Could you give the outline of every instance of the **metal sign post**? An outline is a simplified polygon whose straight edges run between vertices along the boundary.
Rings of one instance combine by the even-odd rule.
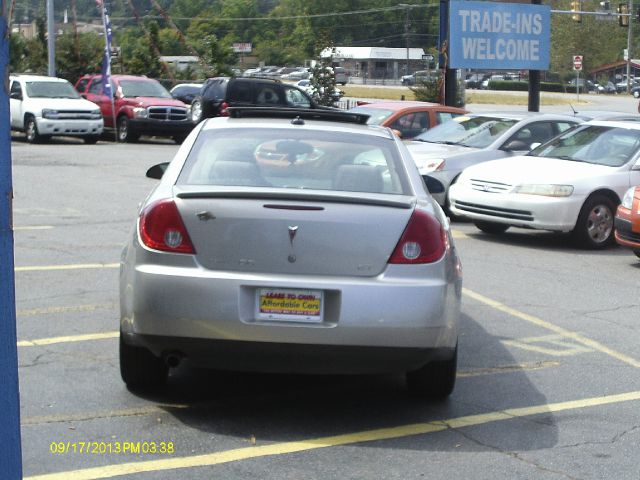
[[[16,330],[14,260],[12,214],[12,194],[9,99],[8,92],[7,71],[9,56],[9,40],[7,6],[5,0],[0,0],[0,77],[2,81],[0,91],[0,368],[0,475],[7,480],[22,479],[20,423]]]
[[[574,55],[573,58],[573,69],[575,70],[576,74],[576,84],[577,102],[579,102],[579,98],[580,88],[579,83],[580,75],[580,71],[582,71],[583,67],[583,56],[581,55]]]

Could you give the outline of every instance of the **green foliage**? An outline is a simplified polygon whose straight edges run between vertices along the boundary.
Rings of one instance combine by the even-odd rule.
[[[420,101],[438,103],[440,102],[440,83],[437,76],[424,79],[419,79],[414,86],[409,87],[413,93],[416,100]]]
[[[340,93],[336,86],[335,75],[332,68],[326,64],[326,60],[318,59],[315,66],[312,69],[311,74],[309,79],[313,98],[319,105],[328,106],[332,106],[336,98]]]
[[[83,74],[99,72],[101,69],[104,50],[104,38],[94,33],[88,33],[78,34],[77,37],[72,33],[64,33],[56,38],[56,64],[57,76],[67,79],[74,84]]]

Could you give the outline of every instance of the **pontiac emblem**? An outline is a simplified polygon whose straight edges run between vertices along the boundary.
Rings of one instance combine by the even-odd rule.
[[[293,242],[297,233],[298,229],[298,226],[289,226],[288,229],[290,242],[292,247],[293,247]]]

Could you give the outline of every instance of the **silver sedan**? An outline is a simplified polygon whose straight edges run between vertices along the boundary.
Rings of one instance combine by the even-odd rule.
[[[120,365],[123,379],[131,388],[163,385],[170,370],[180,364],[228,370],[296,373],[335,373],[404,372],[410,392],[435,398],[450,395],[455,384],[461,285],[461,268],[445,214],[426,191],[415,164],[401,141],[389,129],[365,125],[367,116],[331,111],[235,109],[230,117],[213,118],[197,126],[168,166],[157,165],[146,174],[161,180],[142,205],[122,257],[120,283],[121,309]]]

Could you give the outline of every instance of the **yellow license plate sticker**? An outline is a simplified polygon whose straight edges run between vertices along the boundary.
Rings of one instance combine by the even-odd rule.
[[[287,321],[318,322],[322,322],[323,302],[323,296],[322,291],[310,290],[266,289],[259,289],[257,297],[257,317],[262,320]]]

